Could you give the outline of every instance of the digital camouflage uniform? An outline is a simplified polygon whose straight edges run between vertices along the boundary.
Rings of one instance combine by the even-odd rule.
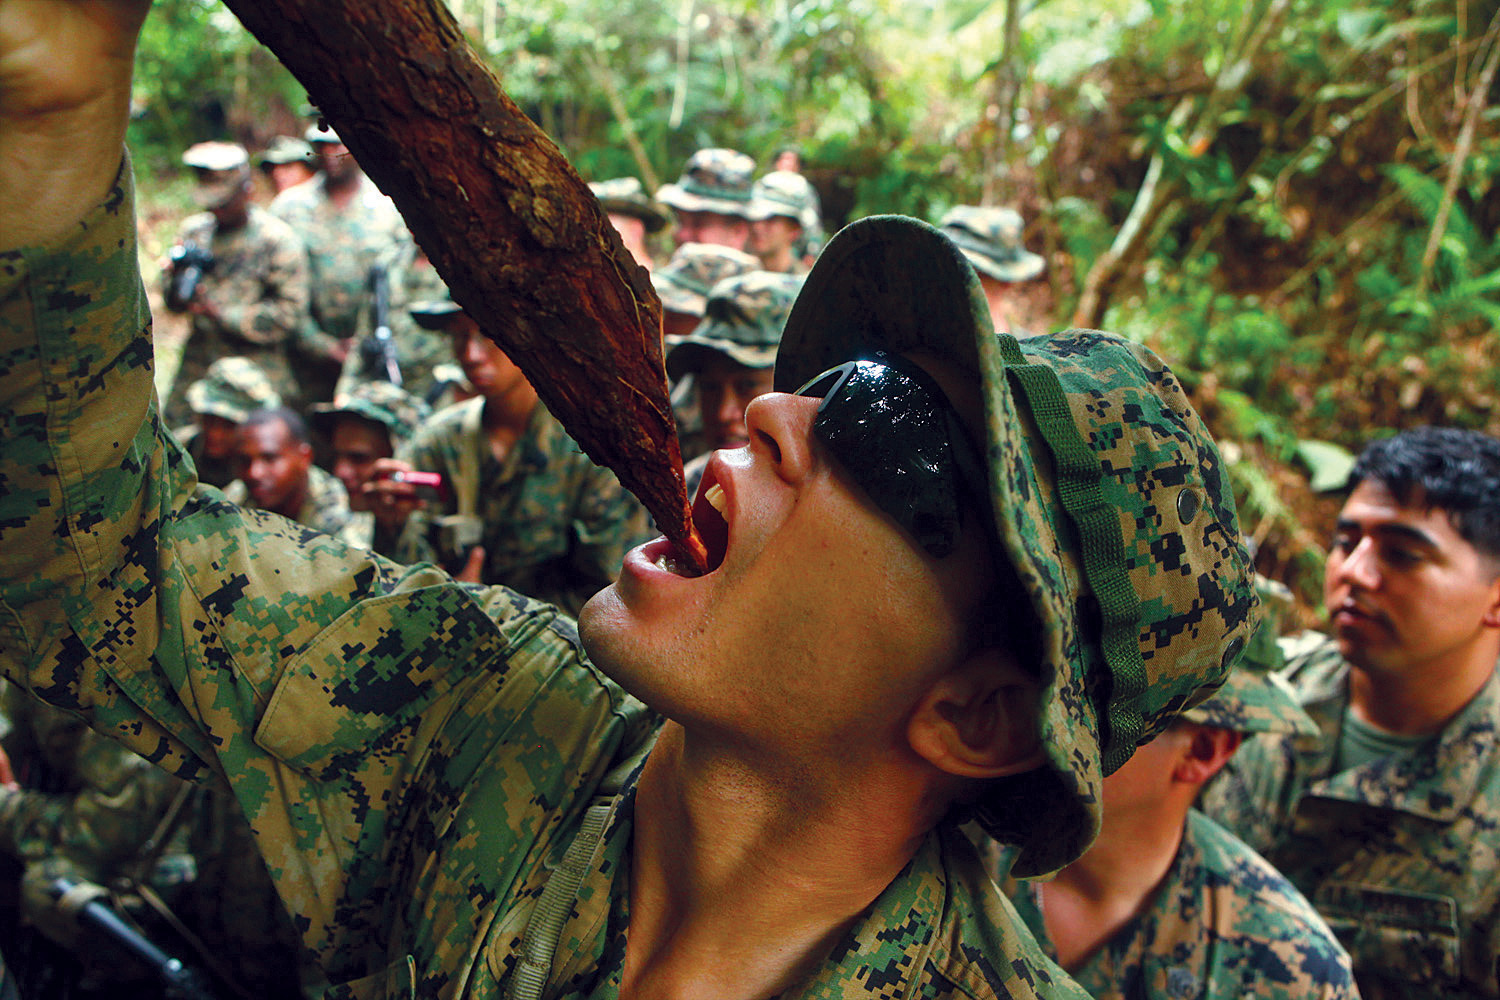
[[[1357,997],[1348,956],[1302,894],[1253,850],[1201,813],[1190,811],[1184,824],[1182,841],[1162,882],[1154,889],[1144,908],[1069,972],[1097,1000],[1183,1000],[1241,996],[1282,1000],[1352,1000]],[[1276,662],[1273,629],[1263,622],[1240,662],[1216,696],[1182,715],[1186,722],[1243,733],[1313,732],[1313,723],[1298,707],[1285,683],[1263,671]],[[1046,885],[1007,877],[1014,850],[998,848],[986,845],[996,879],[1048,953],[1055,953],[1042,918]],[[1257,588],[1264,598],[1272,583]]]
[[[266,374],[258,365],[246,358],[235,357],[216,360],[209,367],[204,377],[189,385],[186,392],[186,401],[195,418],[215,416],[239,425],[256,409],[280,407],[283,403]],[[233,459],[210,459],[205,453],[199,424],[195,423],[173,431],[179,442],[193,459],[201,483],[223,488],[236,478]]]
[[[652,273],[652,281],[664,312],[668,310],[701,319],[705,311],[709,291],[721,280],[760,269],[760,261],[754,255],[722,246],[698,243],[687,243],[677,248],[667,263]],[[682,455],[689,456],[700,454],[705,450],[701,415],[694,380],[689,376],[673,382],[671,399]]]
[[[1268,1000],[1352,1000],[1356,997],[1348,958],[1306,899],[1270,864],[1206,816],[1192,810],[1173,863],[1146,911],[1136,916],[1069,973],[1096,1000],[1176,1000],[1253,997]],[[1040,908],[1046,883],[1009,879],[1001,886],[1048,953],[1053,953]]]
[[[0,466],[11,488],[0,497],[0,669],[185,778],[232,782],[282,896],[342,997],[501,997],[512,984],[538,894],[578,834],[578,891],[561,893],[555,964],[535,966],[551,997],[616,996],[624,955],[634,778],[617,795],[601,782],[649,745],[657,720],[585,660],[571,619],[505,588],[460,586],[430,567],[403,568],[277,517],[239,509],[196,487],[189,462],[155,419],[148,318],[135,269],[131,197],[118,187],[57,246],[0,253],[0,367],[9,432],[0,437]],[[1092,332],[1060,338],[1028,356],[990,332],[973,274],[935,232],[911,219],[861,222],[830,244],[790,320],[777,371],[798,384],[867,345],[876,313],[896,323],[889,350],[939,348],[984,372],[996,528],[1040,620],[1042,770],[997,784],[972,810],[988,831],[1023,843],[1016,869],[1052,870],[1074,859],[1096,830],[1101,774],[1223,679],[1255,616],[1248,567],[1216,452],[1169,370],[1143,348]],[[942,823],[923,838],[906,867],[850,926],[791,998],[1084,996],[1044,958],[953,823]],[[1084,639],[1074,613],[1091,593],[1110,616],[1081,624],[1107,640]],[[1058,492],[1034,447],[1066,466],[1079,491]],[[1060,523],[1106,555],[1084,561]],[[865,271],[893,300],[866,303],[871,286],[849,278]],[[1086,689],[1107,672],[1114,679],[1096,705]],[[1034,415],[1055,441],[1037,438],[1021,412]],[[607,792],[584,835],[585,805]]]
[[[1334,774],[1330,771],[1348,701],[1348,665],[1327,636],[1307,635],[1283,641],[1288,677],[1319,729],[1319,736],[1250,740],[1207,791],[1202,808],[1263,854],[1307,895],[1351,954],[1360,991],[1369,1000],[1407,996],[1500,997],[1500,697],[1500,678],[1493,676],[1480,692],[1433,740],[1416,749]]]
[[[336,355],[338,342],[349,341],[371,330],[371,269],[377,264],[391,265],[411,240],[395,205],[362,173],[356,191],[347,206],[339,209],[327,195],[322,175],[283,191],[270,203],[270,212],[290,225],[305,244],[310,262],[310,323],[303,324],[297,340],[304,403],[320,402],[331,395],[333,378],[324,387],[314,370]]]
[[[194,214],[184,222],[177,242],[192,241],[214,253],[214,265],[201,280],[201,293],[219,310],[220,320],[197,314],[190,316],[190,331],[166,406],[166,417],[172,427],[192,420],[185,393],[188,387],[206,374],[210,365],[219,358],[238,356],[252,359],[266,374],[282,399],[297,400],[298,391],[288,347],[308,317],[310,284],[306,249],[291,227],[262,208],[251,205],[246,226],[228,232],[218,228],[212,213]]]
[[[436,413],[396,455],[419,470],[442,473],[454,494],[444,508],[414,511],[396,548],[398,562],[461,561],[467,550],[447,551],[441,540],[447,517],[477,517],[478,543],[485,547],[482,581],[502,584],[576,614],[585,602],[614,579],[628,549],[649,538],[646,511],[609,470],[594,464],[539,401],[525,429],[502,460],[495,460],[481,423],[484,398],[477,397]]]
[[[308,468],[308,485],[304,501],[293,520],[297,523],[321,532],[336,534],[343,530],[351,516],[347,493],[342,483],[332,475],[315,464]],[[224,489],[224,496],[229,502],[242,506],[254,506],[243,481],[235,480]]]

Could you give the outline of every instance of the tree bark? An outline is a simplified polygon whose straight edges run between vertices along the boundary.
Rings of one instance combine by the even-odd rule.
[[[701,567],[703,550],[693,531],[663,364],[659,304],[646,271],[634,263],[585,184],[551,140],[505,95],[496,76],[469,46],[450,12],[437,0],[225,0],[242,23],[289,68],[369,176],[394,202],[457,300],[524,371],[545,404],[596,463],[609,466],[655,517],[657,525]]]

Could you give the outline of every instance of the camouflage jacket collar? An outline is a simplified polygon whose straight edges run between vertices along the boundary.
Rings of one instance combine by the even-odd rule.
[[[1308,786],[1308,795],[1401,811],[1442,823],[1455,821],[1500,769],[1500,672],[1495,673],[1467,706],[1432,740],[1414,750],[1335,774],[1329,774],[1338,744],[1340,729],[1348,704],[1348,663],[1340,663],[1338,669],[1315,680],[1304,689],[1305,708],[1318,724],[1322,736],[1296,741],[1299,753],[1310,775],[1323,775]]]
[[[811,980],[779,1000],[858,997],[929,998],[936,1000],[998,1000],[1002,997],[1087,999],[1087,995],[1052,962],[986,873],[973,844],[960,832],[945,825],[928,834],[907,866],[837,943]],[[628,884],[636,784],[640,770],[634,771],[613,803],[602,839],[581,882],[574,907],[561,932],[547,995],[558,997],[617,998],[622,973],[629,916]]]

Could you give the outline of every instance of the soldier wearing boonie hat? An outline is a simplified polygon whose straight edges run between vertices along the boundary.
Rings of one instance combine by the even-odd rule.
[[[330,471],[345,487],[352,516],[340,535],[347,541],[389,555],[394,554],[397,535],[381,531],[363,486],[373,478],[377,460],[392,458],[432,413],[427,403],[388,381],[363,381],[354,384],[331,402],[312,406],[309,420],[328,443]]]
[[[751,226],[750,248],[761,260],[766,270],[790,273],[806,273],[807,266],[795,250],[804,233],[819,226],[817,199],[810,184],[802,174],[786,171],[773,171],[758,179],[753,186],[749,214]]]
[[[1280,663],[1271,618],[1266,618],[1218,693],[1189,711],[1104,782],[1104,821],[1099,838],[1087,853],[1046,884],[1007,877],[1016,850],[986,845],[987,863],[1039,942],[1097,1000],[1172,1000],[1184,996],[1252,995],[1275,1000],[1316,997],[1326,1000],[1354,1000],[1358,995],[1348,954],[1305,897],[1286,878],[1241,841],[1192,806],[1203,787],[1231,758],[1243,737],[1258,733],[1307,734],[1317,729],[1285,681],[1270,671]],[[1257,585],[1263,600],[1270,585]]]
[[[749,237],[748,213],[755,162],[745,154],[726,148],[701,149],[689,158],[678,181],[660,186],[656,199],[674,210],[677,224],[672,235],[676,246],[691,242],[714,243],[744,251]]]
[[[365,174],[336,131],[315,122],[306,128],[303,138],[312,147],[320,173],[314,178],[281,191],[269,205],[269,211],[287,223],[304,243],[311,268],[311,323],[305,323],[295,344],[297,359],[295,372],[305,403],[328,401],[334,395],[346,361],[352,352],[358,361],[364,356],[354,351],[359,339],[376,328],[376,274],[385,271],[394,298],[396,283],[388,270],[402,257],[412,240],[396,207]]]
[[[237,476],[233,467],[233,451],[239,426],[254,410],[281,406],[280,396],[262,368],[245,357],[228,357],[212,362],[203,377],[191,382],[185,393],[186,402],[194,417],[194,423],[174,431],[174,435],[194,459],[200,482],[223,488]]]
[[[928,224],[897,217],[872,217],[846,227],[823,252],[788,320],[776,366],[776,388],[789,391],[835,365],[878,352],[935,356],[982,381],[986,412],[985,441],[997,555],[1013,568],[1036,626],[1033,668],[1042,687],[1038,723],[1046,762],[1036,770],[998,781],[972,808],[973,817],[995,840],[1018,847],[1014,872],[1025,877],[1056,871],[1080,855],[1098,832],[1101,781],[1182,711],[1206,700],[1223,681],[1254,627],[1256,600],[1225,469],[1216,447],[1171,369],[1146,348],[1097,331],[1072,331],[1022,342],[994,333],[977,277],[961,247]],[[1015,622],[1016,608],[994,613]]]
[[[197,182],[193,194],[195,203],[202,209],[212,209],[222,206],[243,193],[248,193],[250,174],[248,154],[244,147],[236,143],[211,141],[198,143],[188,148],[182,156],[182,162],[195,170]]]
[[[1026,337],[1027,332],[1014,325],[1015,304],[1012,286],[1031,281],[1041,275],[1045,265],[1043,258],[1026,250],[1022,242],[1024,226],[1021,216],[1014,209],[963,205],[954,207],[943,216],[939,228],[960,247],[978,275],[996,327]]]
[[[652,282],[661,302],[664,340],[668,341],[691,334],[703,317],[709,292],[720,280],[760,269],[760,260],[749,253],[713,244],[687,243],[678,247],[664,266],[653,272]],[[682,454],[687,457],[704,453],[703,429],[695,381],[690,375],[674,382],[671,391],[671,398]]]
[[[777,347],[789,311],[803,282],[801,276],[754,271],[718,282],[709,292],[703,319],[690,335],[668,339],[666,363],[668,377],[676,382],[691,374],[695,381],[706,451],[741,446],[747,442],[743,411],[753,399],[772,390]],[[693,461],[688,468],[689,492],[694,494],[702,465]]]
[[[655,269],[655,262],[646,238],[663,230],[668,220],[665,208],[648,198],[640,181],[632,176],[589,183],[590,190],[600,202],[609,220],[636,261],[649,270]]]
[[[311,178],[317,171],[317,161],[311,145],[305,141],[291,136],[277,135],[257,158],[257,164],[262,172],[268,177],[277,193]]]

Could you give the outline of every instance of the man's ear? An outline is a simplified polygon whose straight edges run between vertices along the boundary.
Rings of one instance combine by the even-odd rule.
[[[1196,786],[1204,785],[1227,763],[1237,750],[1244,737],[1241,733],[1231,730],[1187,723],[1178,723],[1191,726],[1191,736],[1173,771],[1174,780]]]
[[[1500,628],[1500,567],[1495,560],[1490,560],[1493,578],[1490,585],[1489,604],[1482,619],[1482,625],[1491,628]]]
[[[913,751],[943,772],[965,778],[993,778],[1023,772],[1040,765],[1044,757],[1038,734],[1040,686],[1008,653],[991,647],[974,654],[932,684],[917,704],[907,724],[907,737]]]

